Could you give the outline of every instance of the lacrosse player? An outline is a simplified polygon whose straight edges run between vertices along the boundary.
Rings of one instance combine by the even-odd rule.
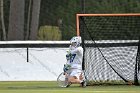
[[[70,44],[71,44],[68,51],[67,50],[67,54],[66,56],[67,62],[64,66],[64,72],[67,72],[68,76],[67,74],[68,78],[68,83],[69,83],[67,87],[71,85],[70,84],[74,83],[78,83],[81,84],[82,87],[85,87],[86,86],[84,81],[83,79],[82,72],[83,74],[82,67],[83,52],[83,48],[80,46],[81,42],[81,38],[80,36],[76,36],[74,37],[70,40]]]

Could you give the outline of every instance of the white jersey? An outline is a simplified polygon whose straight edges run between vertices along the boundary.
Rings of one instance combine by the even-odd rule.
[[[71,68],[80,69],[82,69],[82,65],[83,53],[83,49],[80,45],[79,47],[71,49],[70,48],[70,52],[71,56],[69,62],[68,60],[68,64],[72,65],[71,66]]]

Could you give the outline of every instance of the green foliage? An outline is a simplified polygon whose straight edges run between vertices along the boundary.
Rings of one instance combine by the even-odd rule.
[[[52,26],[57,26],[60,28],[62,36],[62,40],[68,40],[75,35],[76,35],[76,14],[78,13],[82,13],[83,10],[86,13],[139,13],[140,11],[140,0],[85,0],[85,2],[86,3],[82,4],[82,0],[41,0],[40,14],[39,21],[39,26],[49,25]],[[8,33],[9,19],[10,1],[11,0],[4,0],[4,12],[5,24],[7,33]],[[29,4],[29,0],[25,0],[25,22],[24,26],[25,26],[24,30],[25,32],[24,37],[26,37],[26,33],[27,29],[26,28],[27,24],[28,8]],[[62,20],[62,23],[60,24],[58,24],[58,20]],[[0,33],[1,35],[3,34],[1,33]],[[0,28],[1,30],[1,25]],[[85,6],[82,6],[83,5]],[[85,8],[82,8],[83,7]]]
[[[92,0],[89,2],[85,2],[85,12],[88,13],[139,13],[140,11],[139,12],[140,7],[139,4],[140,6],[140,1],[138,0]]]
[[[71,1],[67,0],[42,0],[42,3],[40,16],[43,16],[41,17],[40,18],[40,25],[44,25],[48,24],[46,25],[60,26],[58,23],[58,20],[62,19],[61,27],[60,28],[62,32],[62,39],[64,40],[68,40],[75,35],[76,35],[76,14],[79,13],[80,13],[81,9],[81,3],[80,5],[81,1],[79,0],[69,0]]]
[[[60,32],[59,27],[55,26],[41,26],[39,30],[38,37],[39,40],[61,40],[61,30]]]
[[[61,19],[62,21],[61,29],[62,33],[62,40],[68,40],[75,35],[76,35],[76,15],[77,13],[81,13],[83,8],[81,7],[84,7],[84,12],[87,13],[139,13],[140,7],[140,1],[138,0],[85,0],[84,6],[82,6],[82,0],[48,0],[42,0],[41,12],[40,25],[53,25],[58,26],[57,20]],[[54,2],[56,3],[53,3]]]

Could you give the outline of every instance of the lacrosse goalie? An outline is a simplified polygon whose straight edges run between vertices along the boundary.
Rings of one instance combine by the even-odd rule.
[[[76,36],[74,37],[70,40],[70,44],[71,44],[68,51],[67,50],[66,60],[67,58],[67,63],[65,64],[63,69],[67,78],[66,80],[68,81],[68,85],[65,87],[69,87],[72,83],[76,83],[81,84],[82,87],[85,87],[86,86],[86,82],[84,81],[82,67],[83,52],[83,48],[80,46],[81,42],[81,38],[80,36]]]

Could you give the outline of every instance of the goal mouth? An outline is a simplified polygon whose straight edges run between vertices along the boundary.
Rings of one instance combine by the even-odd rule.
[[[103,83],[107,83],[111,81],[122,81],[127,84],[128,84],[129,81],[132,81],[132,84],[139,84],[140,77],[139,68],[140,68],[139,63],[140,65],[139,57],[140,49],[139,51],[140,26],[139,28],[140,22],[139,23],[140,18],[140,14],[138,13],[128,13],[126,14],[78,14],[76,15],[76,19],[77,35],[82,37],[82,47],[84,48],[83,69],[85,69],[89,81],[93,81]],[[105,82],[99,82],[101,81],[107,81]]]

